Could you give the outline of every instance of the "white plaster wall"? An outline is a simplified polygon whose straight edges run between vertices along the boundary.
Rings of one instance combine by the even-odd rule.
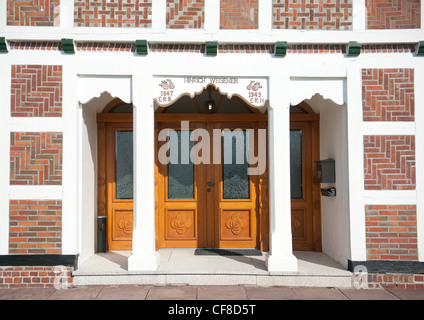
[[[9,186],[9,157],[7,151],[0,155],[1,170],[0,195],[0,253],[7,254],[8,242],[8,199],[32,197],[37,198],[63,199],[63,253],[78,253],[85,257],[94,250],[95,216],[84,215],[86,211],[96,211],[90,194],[95,197],[95,162],[91,157],[93,136],[85,126],[91,122],[89,114],[83,114],[78,102],[78,75],[113,77],[131,77],[133,82],[119,81],[119,89],[137,97],[137,108],[141,108],[149,117],[138,117],[138,126],[143,126],[153,116],[153,103],[151,95],[153,84],[153,76],[168,75],[235,76],[268,77],[270,85],[269,92],[271,107],[277,111],[273,115],[279,131],[288,129],[289,94],[293,84],[290,79],[298,78],[346,79],[346,92],[342,95],[346,102],[346,107],[338,107],[336,114],[328,105],[320,106],[321,118],[329,121],[333,118],[339,119],[336,131],[348,134],[346,139],[342,136],[334,136],[331,145],[341,145],[340,155],[335,152],[335,156],[343,158],[343,152],[347,152],[348,161],[335,161],[339,166],[348,163],[348,177],[340,179],[346,167],[337,168],[337,198],[323,200],[323,224],[325,228],[338,227],[339,231],[323,232],[323,250],[341,263],[347,258],[357,261],[364,260],[365,254],[364,221],[364,203],[418,203],[419,258],[423,260],[423,208],[422,147],[424,118],[420,106],[424,105],[423,88],[424,59],[410,54],[362,54],[356,58],[348,58],[342,55],[319,54],[315,55],[305,54],[289,55],[284,58],[277,58],[267,54],[218,54],[215,58],[196,53],[150,53],[146,56],[138,56],[131,53],[115,53],[101,52],[91,53],[77,52],[73,55],[66,55],[60,52],[25,51],[21,50],[1,55],[0,63],[1,81],[0,94],[8,115],[1,118],[0,141],[3,150],[9,150],[9,132],[17,130],[50,131],[64,131],[64,155],[63,186],[50,187],[42,186]],[[395,132],[401,134],[417,134],[417,190],[403,192],[397,191],[363,192],[362,134],[391,134]],[[415,123],[363,123],[361,111],[361,85],[360,68],[378,68],[407,67],[416,69],[416,98],[417,114]],[[62,118],[26,119],[10,118],[10,64],[59,64],[64,66],[64,102]],[[282,209],[274,212],[287,216],[288,189],[286,180],[274,191],[281,190],[283,195],[275,193],[274,198],[277,207]],[[274,162],[273,166],[284,165],[280,169],[289,171],[287,158],[279,154],[283,162]],[[275,237],[274,245],[286,248],[287,244],[277,244],[286,238],[288,234]],[[146,201],[154,202],[154,195],[150,192],[142,198]],[[348,206],[348,222],[344,215],[336,215]],[[146,232],[154,240],[154,229],[151,225]],[[321,145],[322,152],[332,153],[331,148]],[[281,148],[288,148],[285,133]],[[141,177],[149,169],[139,169]],[[348,191],[344,190],[343,182],[349,183]],[[146,139],[153,138],[148,129]],[[320,141],[328,134],[324,130]],[[349,120],[343,125],[342,118]],[[330,93],[333,87],[326,87]],[[322,130],[328,126],[321,124]],[[137,145],[143,144],[138,140]]]
[[[90,256],[94,253],[97,244],[96,237],[97,195],[97,132],[96,109],[86,106],[81,109],[83,121],[80,126],[81,138],[81,175],[82,179],[81,188],[81,201],[79,231],[80,235],[79,262],[81,264]]]
[[[331,158],[335,159],[336,183],[321,183],[321,188],[336,187],[336,197],[331,197],[321,196],[321,214],[322,236],[322,251],[337,261],[341,264],[347,267],[347,261],[350,257],[349,246],[349,196],[348,169],[347,144],[347,110],[346,105],[337,105],[332,100],[324,99],[318,94],[311,99],[305,101],[313,108],[315,112],[320,114],[320,160]]]

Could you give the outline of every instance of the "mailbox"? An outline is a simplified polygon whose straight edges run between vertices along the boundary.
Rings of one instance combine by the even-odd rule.
[[[330,158],[330,159],[315,161],[316,165],[316,179],[318,183],[334,183],[335,181],[335,160]]]

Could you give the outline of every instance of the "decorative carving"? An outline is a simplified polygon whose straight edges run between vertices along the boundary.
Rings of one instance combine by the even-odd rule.
[[[118,223],[118,227],[127,235],[132,235],[133,229],[133,221],[132,216],[124,216]]]
[[[177,214],[175,218],[172,220],[170,224],[173,229],[175,229],[178,234],[183,234],[189,229],[192,227],[192,220],[179,214]]]
[[[231,218],[226,221],[225,225],[228,229],[232,230],[231,231],[234,235],[238,235],[241,233],[242,229],[245,229],[248,225],[248,223],[246,219],[241,218],[241,217],[236,215],[232,215]]]

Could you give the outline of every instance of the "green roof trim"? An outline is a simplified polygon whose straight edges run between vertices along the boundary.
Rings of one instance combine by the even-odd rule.
[[[66,39],[62,38],[61,40],[62,48],[63,52],[66,53],[75,53],[74,46],[74,44],[73,39]]]
[[[136,40],[136,53],[139,54],[148,54],[148,44],[147,40]]]
[[[415,55],[418,56],[424,56],[424,41],[419,41],[419,42],[416,46],[415,51]]]
[[[347,52],[347,56],[359,56],[360,54],[362,45],[359,43],[355,41],[351,41],[348,43]]]
[[[279,41],[275,43],[275,50],[274,52],[275,56],[280,56],[284,57],[285,56],[287,51],[287,47],[288,45],[286,41]]]
[[[5,37],[0,37],[0,52],[8,52],[7,45]]]
[[[206,55],[209,55],[216,56],[218,52],[218,42],[216,41],[207,41],[206,44]]]

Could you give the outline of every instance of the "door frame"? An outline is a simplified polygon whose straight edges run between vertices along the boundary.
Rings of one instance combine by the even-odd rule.
[[[305,126],[310,126],[311,131],[310,135],[311,139],[308,144],[311,154],[310,161],[303,170],[308,172],[304,172],[304,175],[310,177],[310,183],[313,184],[309,186],[312,198],[311,212],[312,216],[312,248],[300,247],[295,248],[294,242],[293,245],[293,250],[305,250],[310,251],[310,249],[317,252],[322,252],[322,233],[321,210],[321,194],[320,185],[316,180],[316,166],[314,162],[320,159],[320,149],[319,126],[320,114],[304,114],[290,113],[290,129],[294,126],[298,125],[300,127]],[[304,150],[302,150],[303,154]]]
[[[157,137],[159,132],[159,127],[164,123],[181,123],[181,121],[188,121],[191,123],[202,123],[207,127],[216,123],[234,122],[243,123],[256,123],[255,128],[267,129],[268,121],[268,114],[175,114],[155,113],[155,137]],[[256,247],[263,251],[269,251],[269,221],[268,168],[269,161],[268,152],[268,148],[266,148],[267,152],[267,163],[265,172],[261,175],[257,177],[256,198]],[[158,152],[158,142],[156,139],[155,144],[155,205],[156,251],[164,246],[160,227],[161,225],[160,220],[163,216],[159,213],[164,210],[163,205],[161,202],[165,186],[163,182],[164,177],[159,169],[160,165],[157,158]],[[216,243],[216,232],[215,230],[214,242]]]

